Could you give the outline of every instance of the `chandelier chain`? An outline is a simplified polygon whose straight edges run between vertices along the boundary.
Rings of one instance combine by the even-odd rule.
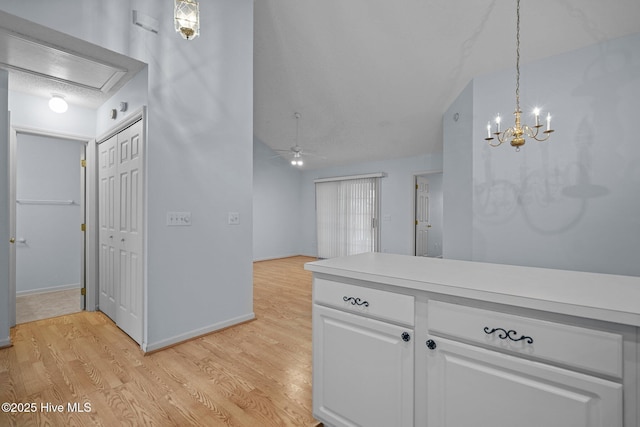
[[[516,43],[516,111],[520,111],[520,0],[517,0],[517,20]]]

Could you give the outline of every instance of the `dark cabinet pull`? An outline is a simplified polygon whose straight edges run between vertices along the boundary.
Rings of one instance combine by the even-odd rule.
[[[368,307],[369,305],[370,304],[366,301],[361,300],[360,298],[350,297],[344,296],[342,301],[349,302],[353,305],[363,306]]]
[[[489,335],[490,335],[496,332],[499,332],[497,336],[501,339],[508,339],[515,342],[519,341],[524,340],[529,344],[533,344],[533,340],[531,337],[523,335],[518,338],[513,337],[518,333],[514,330],[506,330],[502,328],[494,328],[490,329],[489,327],[485,327],[484,332]]]
[[[402,340],[405,342],[409,342],[411,339],[411,337],[409,333],[407,332],[403,332],[401,336]]]
[[[428,349],[433,350],[437,347],[436,342],[430,339],[426,341],[426,345]]]

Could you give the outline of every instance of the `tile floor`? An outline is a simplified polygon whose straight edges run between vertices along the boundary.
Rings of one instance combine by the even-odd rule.
[[[69,290],[57,291],[19,296],[16,297],[16,323],[19,324],[73,313],[81,311],[80,300],[80,289],[71,289]]]

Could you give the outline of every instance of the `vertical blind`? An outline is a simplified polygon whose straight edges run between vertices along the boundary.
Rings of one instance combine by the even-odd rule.
[[[329,258],[376,251],[378,247],[379,236],[377,223],[378,215],[378,197],[379,176],[361,178],[333,180],[316,180],[316,207],[318,254],[318,258]]]

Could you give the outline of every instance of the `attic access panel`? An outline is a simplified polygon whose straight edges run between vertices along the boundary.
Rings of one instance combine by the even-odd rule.
[[[126,74],[127,70],[77,54],[67,52],[46,44],[41,41],[32,41],[17,34],[8,32],[0,29],[0,66],[11,70],[15,70],[69,84],[106,93],[118,83]]]

